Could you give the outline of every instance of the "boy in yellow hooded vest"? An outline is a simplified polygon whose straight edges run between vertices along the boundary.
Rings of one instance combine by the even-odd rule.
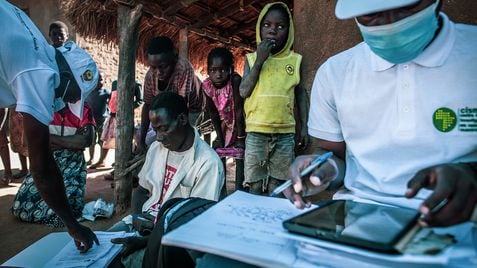
[[[307,98],[305,89],[300,85],[300,67],[302,56],[291,50],[294,39],[294,30],[292,16],[286,4],[279,2],[266,4],[260,14],[256,26],[257,51],[246,55],[246,61],[244,71],[244,77],[240,86],[240,94],[245,100],[244,110],[246,117],[245,176],[244,187],[249,189],[250,193],[259,194],[270,193],[288,178],[288,168],[294,160],[295,140],[298,142],[298,149],[304,149],[308,142],[306,122],[307,122]],[[295,139],[295,125],[294,110],[296,102],[301,127]]]

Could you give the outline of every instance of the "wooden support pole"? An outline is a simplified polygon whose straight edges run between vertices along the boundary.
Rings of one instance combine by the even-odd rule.
[[[188,36],[188,29],[186,28],[181,28],[179,32],[179,54],[182,58],[187,59],[188,59]]]
[[[117,120],[116,152],[115,151],[114,195],[116,206],[116,211],[119,213],[126,211],[131,205],[132,187],[132,177],[130,173],[125,172],[131,156],[132,148],[132,141],[134,122],[133,95],[135,79],[136,47],[137,47],[138,31],[139,22],[142,15],[142,3],[133,8],[123,5],[118,5],[118,24],[119,46],[118,86],[117,108],[117,112],[116,116]]]

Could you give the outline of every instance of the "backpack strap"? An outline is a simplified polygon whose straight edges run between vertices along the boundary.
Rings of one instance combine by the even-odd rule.
[[[156,222],[159,222],[159,219],[163,216],[161,215],[165,215],[170,208],[174,206],[178,203],[184,200],[184,198],[173,198],[168,200],[163,204],[162,204],[156,216],[157,220]]]
[[[164,234],[186,223],[216,203],[215,201],[192,197],[194,198],[176,198],[166,201],[158,213],[156,224],[152,232],[149,237],[148,242],[143,259],[142,267],[194,267],[194,262],[185,249],[176,247],[164,246],[160,243]]]
[[[165,233],[169,232],[169,231],[174,229],[179,226],[175,226],[178,221],[187,214],[192,212],[201,207],[206,206],[208,209],[212,205],[216,203],[216,201],[209,200],[200,198],[189,198],[177,203],[167,211],[164,218],[163,225]],[[186,223],[187,222],[194,217],[190,217],[192,218],[186,219]],[[205,210],[200,210],[200,214]],[[184,222],[178,225],[182,225]],[[198,213],[193,213],[196,214]]]

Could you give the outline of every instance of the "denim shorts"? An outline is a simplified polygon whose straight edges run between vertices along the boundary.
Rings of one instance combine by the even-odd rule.
[[[251,183],[266,180],[269,176],[279,180],[288,180],[288,170],[293,161],[295,156],[294,151],[295,142],[294,139],[295,133],[281,134],[268,134],[251,132],[247,133],[245,149],[245,183]]]

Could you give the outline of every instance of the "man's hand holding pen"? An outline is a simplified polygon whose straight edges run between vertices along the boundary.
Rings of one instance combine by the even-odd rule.
[[[318,155],[304,155],[296,158],[296,159],[290,168],[288,178],[292,181],[292,185],[283,191],[283,194],[298,208],[302,209],[311,205],[311,203],[305,199],[305,197],[314,195],[327,189],[331,182],[337,177],[339,173],[337,163],[331,158],[329,158],[309,173],[303,176],[303,170],[311,164],[313,160],[317,159]]]

